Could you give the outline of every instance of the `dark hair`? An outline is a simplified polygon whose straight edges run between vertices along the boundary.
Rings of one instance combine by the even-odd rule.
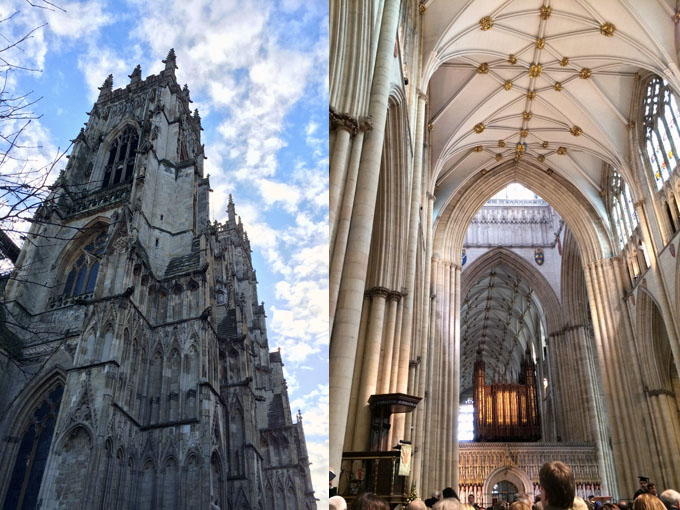
[[[539,481],[544,490],[547,497],[548,504],[555,507],[565,509],[572,507],[575,495],[575,481],[573,473],[571,469],[560,461],[546,462],[541,468],[539,474]]]
[[[353,501],[350,507],[350,510],[389,510],[389,505],[379,497],[373,493],[366,492],[361,494],[356,498]]]
[[[443,499],[444,498],[454,498],[458,499],[458,497],[454,489],[450,487],[446,487],[442,492]]]

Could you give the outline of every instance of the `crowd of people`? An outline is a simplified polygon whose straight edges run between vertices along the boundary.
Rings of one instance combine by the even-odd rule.
[[[657,486],[646,477],[640,477],[640,488],[635,494],[632,500],[620,500],[616,503],[610,502],[603,502],[590,495],[587,500],[575,496],[575,482],[572,470],[562,462],[554,461],[543,464],[539,473],[540,493],[532,503],[528,495],[521,495],[513,502],[499,501],[485,510],[680,510],[680,493],[669,488],[657,496]],[[468,495],[464,504],[453,489],[449,487],[440,492],[436,491],[426,500],[416,499],[405,505],[399,505],[396,510],[425,510],[429,508],[436,510],[484,510],[475,500],[473,493]],[[374,493],[362,493],[353,500],[348,508],[346,500],[337,494],[330,497],[330,510],[390,510],[390,505]],[[335,478],[333,473],[331,479]]]

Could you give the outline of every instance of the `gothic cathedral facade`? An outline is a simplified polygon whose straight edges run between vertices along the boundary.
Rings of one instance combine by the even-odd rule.
[[[49,200],[40,207],[4,292],[3,350],[0,359],[0,442],[0,501],[3,509],[227,509],[316,509],[301,418],[292,419],[280,352],[269,352],[264,306],[259,302],[249,240],[230,198],[226,223],[209,222],[209,179],[203,175],[204,152],[198,111],[191,112],[188,87],[177,84],[175,54],[171,49],[162,72],[143,79],[138,65],[126,87],[113,90],[111,76],[105,81],[87,123],[76,138],[66,169],[54,184]]]

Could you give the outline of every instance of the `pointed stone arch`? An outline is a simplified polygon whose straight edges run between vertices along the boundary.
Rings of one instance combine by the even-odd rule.
[[[434,226],[433,255],[461,265],[461,252],[466,231],[471,220],[480,208],[492,197],[511,183],[521,184],[546,200],[558,213],[572,230],[581,251],[584,264],[611,256],[615,250],[608,224],[593,206],[575,186],[557,173],[544,171],[541,167],[529,162],[515,163],[510,160],[483,174],[477,174],[471,177],[457,189],[441,207]]]
[[[483,274],[486,269],[497,264],[502,264],[513,270],[529,283],[530,287],[534,289],[546,315],[546,320],[548,331],[552,331],[561,327],[562,320],[560,302],[553,288],[541,273],[523,258],[507,248],[499,247],[490,250],[471,263],[469,267],[461,272],[461,288],[460,295],[465,296],[473,285]]]
[[[527,474],[516,466],[506,465],[497,468],[489,474],[483,485],[483,493],[486,497],[490,495],[495,484],[501,481],[506,480],[514,484],[518,489],[518,491],[527,494],[532,495],[534,491],[532,479]]]

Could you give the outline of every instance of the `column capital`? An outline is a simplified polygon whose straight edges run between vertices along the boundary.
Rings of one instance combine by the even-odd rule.
[[[344,129],[348,131],[351,135],[355,135],[359,132],[371,131],[373,128],[373,119],[370,115],[361,117],[358,118],[347,113],[338,112],[330,105],[329,112],[330,130]]]
[[[381,297],[385,299],[392,293],[388,288],[377,286],[365,290],[365,295],[372,298],[378,296],[376,297]]]
[[[426,194],[427,198],[430,200],[434,201],[436,198],[436,196],[428,191]]]
[[[427,103],[429,100],[427,93],[419,89],[417,89],[417,92],[418,98],[423,100]]]
[[[633,203],[633,205],[637,208],[641,208],[645,203],[645,198],[643,198]]]

